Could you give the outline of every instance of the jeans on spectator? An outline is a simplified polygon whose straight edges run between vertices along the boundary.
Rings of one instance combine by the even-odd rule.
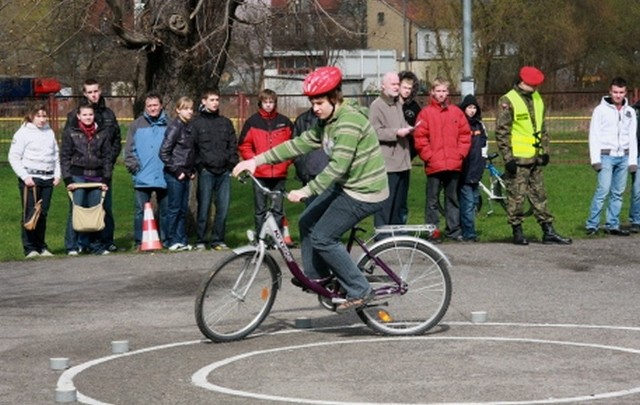
[[[426,199],[427,203],[425,209],[425,223],[438,226],[439,222],[438,196],[440,188],[443,187],[445,194],[445,216],[446,224],[445,233],[448,238],[456,238],[461,236],[460,223],[460,218],[457,194],[459,172],[449,171],[444,171],[428,175],[426,185]]]
[[[204,168],[198,174],[197,197],[197,244],[207,244],[207,231],[212,199],[214,200],[215,210],[215,215],[211,233],[211,245],[224,242],[226,229],[226,222],[230,201],[230,175],[229,170],[219,174],[212,173]]]
[[[110,246],[114,244],[114,240],[115,224],[112,206],[113,197],[112,192],[111,183],[110,181],[107,185],[109,188],[106,193],[105,198],[103,205],[105,212],[105,228],[101,232],[101,240],[104,246],[108,248]]]
[[[362,272],[356,265],[341,239],[342,235],[365,218],[374,213],[382,207],[382,202],[372,203],[356,200],[349,196],[338,186],[334,185],[316,198],[301,214],[299,225],[301,240],[301,251],[305,274],[312,279],[316,279],[329,276],[331,270],[347,293],[347,298],[354,299],[366,296],[370,290],[369,284]]]
[[[168,200],[167,199],[167,190],[163,188],[152,188],[134,188],[135,200],[134,225],[134,239],[136,247],[139,247],[142,242],[143,231],[144,209],[145,204],[151,201],[153,193],[155,193],[158,211],[158,218],[156,218],[159,230],[159,237],[162,242],[163,240],[163,246],[168,247],[164,244],[165,238],[166,221]]]
[[[475,226],[476,209],[477,199],[478,183],[465,183],[460,186],[458,195],[459,199],[460,219],[461,230],[463,239],[468,240],[473,240],[477,238],[477,234]]]
[[[35,230],[28,231],[21,225],[21,237],[25,256],[34,251],[39,253],[48,248],[45,241],[47,216],[51,201],[53,192],[53,179],[43,179],[36,177],[32,177],[35,184],[36,196],[36,200],[42,200],[41,211]],[[26,202],[22,201],[23,207],[26,205],[26,212],[23,212],[23,218],[31,212],[35,204],[32,188],[27,187]],[[25,193],[23,191],[26,186],[23,181],[19,178],[19,186],[21,201]]]
[[[186,221],[189,205],[189,198],[190,180],[189,176],[185,176],[183,180],[179,180],[172,174],[165,172],[164,175],[167,186],[167,213],[166,217],[165,244],[168,247],[177,244],[188,245],[188,239],[186,233]]]
[[[378,227],[386,225],[397,225],[406,223],[406,217],[408,214],[408,210],[405,212],[407,204],[410,176],[410,170],[398,172],[387,172],[389,188],[389,196],[383,204],[382,209],[376,212],[374,216],[374,225]]]
[[[631,174],[632,182],[631,196],[631,200],[629,218],[630,223],[636,225],[640,225],[640,175],[636,172]],[[640,156],[638,159],[638,163],[640,166]]]
[[[597,176],[597,186],[591,203],[589,217],[586,223],[586,227],[596,229],[599,227],[600,218],[605,201],[609,195],[608,207],[607,205],[605,229],[620,229],[620,224],[619,217],[622,206],[622,197],[626,187],[628,164],[628,156],[615,157],[617,156],[601,155],[601,162],[602,167]]]
[[[97,188],[79,188],[73,191],[73,202],[69,201],[68,220],[64,239],[65,241],[65,248],[67,252],[74,251],[79,251],[81,248],[90,252],[98,254],[105,250],[106,247],[101,240],[101,231],[93,232],[78,232],[73,229],[72,217],[73,205],[79,205],[85,207],[91,207],[100,204],[102,191]],[[85,183],[90,182],[81,176],[72,176],[73,183]]]
[[[260,192],[257,185],[253,184],[253,188],[255,212],[255,222],[256,232],[259,233],[264,222],[268,207],[270,203],[269,198]],[[286,178],[256,178],[260,183],[271,190],[276,190],[285,191]],[[284,210],[283,197],[274,202],[275,205],[273,211],[274,217],[281,230],[284,216]]]

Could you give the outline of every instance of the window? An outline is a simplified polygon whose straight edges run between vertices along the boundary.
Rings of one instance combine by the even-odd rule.
[[[377,21],[380,26],[384,25],[385,21],[385,16],[384,12],[379,12],[377,15]]]

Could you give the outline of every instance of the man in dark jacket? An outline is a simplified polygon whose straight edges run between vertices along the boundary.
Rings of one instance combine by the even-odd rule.
[[[91,105],[95,112],[95,121],[99,129],[105,129],[109,137],[109,141],[112,151],[112,162],[114,166],[122,148],[122,140],[120,127],[114,112],[106,106],[105,98],[102,97],[100,84],[95,79],[87,79],[83,84],[83,92],[84,98],[80,104],[87,103]],[[103,205],[105,212],[105,227],[101,233],[100,237],[104,246],[106,246],[108,251],[115,251],[118,249],[114,242],[115,223],[113,214],[112,203],[112,184],[109,182]],[[63,132],[65,132],[78,127],[78,120],[76,114],[76,108],[68,113],[66,123]]]
[[[328,157],[323,149],[317,149],[295,159],[294,163],[298,179],[305,185],[323,170],[328,163]],[[310,108],[298,116],[294,122],[293,137],[297,137],[317,123],[318,119],[312,108]],[[308,206],[313,200],[315,196],[305,199],[304,203]]]
[[[202,107],[199,113],[190,124],[196,152],[196,166],[198,174],[197,197],[197,240],[196,249],[204,250],[207,244],[208,224],[212,200],[215,194],[215,216],[211,233],[211,248],[215,250],[224,250],[228,248],[224,241],[226,222],[230,200],[230,170],[238,163],[237,142],[236,133],[232,123],[229,119],[219,113],[220,93],[217,88],[209,88],[202,91],[201,99]]]

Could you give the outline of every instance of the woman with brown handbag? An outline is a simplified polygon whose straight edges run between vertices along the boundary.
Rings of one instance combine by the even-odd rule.
[[[22,216],[22,240],[25,258],[35,258],[39,256],[52,256],[45,241],[46,221],[54,187],[61,181],[61,171],[58,147],[53,130],[49,127],[47,110],[44,105],[37,105],[30,109],[18,131],[14,134],[8,157],[11,166],[18,178],[18,184],[22,198],[23,211]]]

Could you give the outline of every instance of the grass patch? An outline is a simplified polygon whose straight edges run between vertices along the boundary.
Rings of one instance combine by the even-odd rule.
[[[545,171],[546,188],[549,195],[549,207],[556,219],[555,226],[561,234],[577,239],[584,238],[584,223],[588,214],[589,206],[595,187],[595,174],[588,164],[551,164]],[[0,185],[3,191],[0,195],[0,220],[3,225],[0,229],[0,242],[4,248],[0,252],[0,261],[23,259],[20,233],[21,203],[16,178],[8,164],[2,164],[0,168]],[[132,238],[134,204],[132,182],[123,165],[119,163],[115,168],[113,180],[113,202],[116,225],[116,242],[120,248],[130,249],[133,243]],[[252,187],[232,180],[232,198],[227,225],[227,243],[232,247],[246,244],[246,230],[253,226],[253,210]],[[55,189],[48,219],[47,242],[53,253],[64,254],[64,233],[68,212],[68,197],[61,185]],[[486,215],[487,203],[477,217],[477,228],[483,243],[510,240],[511,230],[506,220],[506,214],[502,208],[494,204],[494,214]],[[409,223],[424,223],[425,177],[422,167],[418,165],[413,167],[409,199]],[[304,206],[300,204],[286,203],[285,207],[290,224],[290,231],[294,240],[299,241],[297,220]],[[534,218],[526,218],[524,225],[526,236],[533,240],[539,240],[541,235],[540,229]],[[622,223],[627,223],[630,186],[627,188],[621,218]],[[299,182],[290,179],[288,189],[299,188]],[[372,229],[372,221],[369,217],[363,224],[366,229]],[[195,234],[190,234],[190,241],[195,242]]]

